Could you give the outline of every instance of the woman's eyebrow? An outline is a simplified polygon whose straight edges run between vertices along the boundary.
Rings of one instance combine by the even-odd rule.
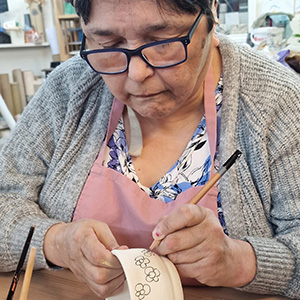
[[[157,24],[145,25],[140,29],[141,34],[143,34],[151,32],[155,32],[163,30],[169,27],[170,27],[170,25],[166,23],[160,23],[162,24]],[[114,30],[108,29],[90,28],[88,31],[92,34],[98,36],[113,36],[118,35],[118,32]]]

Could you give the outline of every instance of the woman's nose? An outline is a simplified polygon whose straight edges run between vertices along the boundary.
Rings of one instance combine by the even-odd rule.
[[[137,56],[132,56],[128,67],[128,77],[132,80],[136,82],[142,82],[147,78],[153,75],[154,73],[154,69],[145,62],[141,57]]]

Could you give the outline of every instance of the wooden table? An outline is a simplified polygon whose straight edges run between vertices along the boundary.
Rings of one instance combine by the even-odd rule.
[[[99,300],[89,289],[84,283],[79,282],[73,274],[69,270],[51,271],[42,270],[33,272],[29,293],[28,296],[28,300]],[[187,300],[263,300],[282,300],[287,298],[276,296],[269,296],[246,293],[227,288],[192,287],[184,287],[184,299]],[[0,300],[6,300],[7,295],[12,279],[13,273],[0,273]],[[14,296],[14,300],[18,300],[22,285],[23,275],[22,273]]]

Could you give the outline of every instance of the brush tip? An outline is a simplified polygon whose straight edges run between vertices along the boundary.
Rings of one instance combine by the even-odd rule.
[[[162,241],[158,240],[154,240],[150,246],[149,249],[149,251],[153,251],[160,243]]]

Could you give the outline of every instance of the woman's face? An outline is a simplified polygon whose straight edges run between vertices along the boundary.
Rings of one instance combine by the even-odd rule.
[[[162,69],[155,69],[149,66],[138,56],[132,57],[127,72],[115,75],[102,75],[105,82],[115,97],[135,110],[141,117],[150,118],[164,118],[181,112],[183,107],[192,107],[202,102],[202,92],[201,88],[208,66],[207,62],[212,50],[211,46],[212,34],[207,35],[207,18],[203,15],[188,47],[188,56],[187,61],[179,65]],[[134,49],[142,45],[152,42],[186,35],[189,31],[197,16],[185,13],[179,14],[172,11],[168,12],[158,8],[154,0],[93,0],[91,6],[91,12],[88,25],[82,24],[89,48],[94,49],[116,47]]]

